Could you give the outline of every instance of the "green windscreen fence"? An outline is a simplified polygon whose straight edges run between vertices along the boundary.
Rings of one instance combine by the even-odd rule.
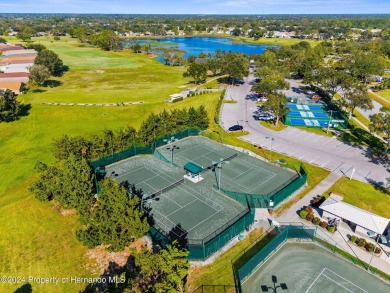
[[[188,259],[191,260],[196,260],[203,261],[226,245],[231,240],[253,224],[254,220],[254,211],[247,209],[227,223],[203,239],[187,239],[188,243],[189,254]],[[159,243],[164,246],[175,239],[170,239],[170,234],[156,224],[150,229],[149,234],[155,242]]]
[[[250,194],[233,191],[226,190],[218,187],[214,185],[214,188],[221,191],[224,194],[234,200],[242,204],[251,208],[274,208],[306,184],[307,178],[307,171],[301,163],[297,170],[297,174],[289,180],[268,194]],[[269,203],[273,202],[272,207]]]
[[[305,239],[315,241],[316,237],[316,227],[294,226],[289,226],[282,228],[280,233],[276,235],[273,239],[264,246],[259,246],[259,250],[247,261],[240,267],[235,267],[238,278],[240,284],[246,279],[254,272],[284,243],[289,239],[293,238],[296,239]],[[234,262],[240,262],[240,258],[245,257],[245,254],[243,254]],[[250,251],[250,249],[246,249],[246,251]]]
[[[128,158],[139,155],[143,155],[154,154],[157,147],[173,142],[174,140],[181,139],[191,136],[199,136],[199,130],[195,128],[191,128],[189,129],[183,130],[157,139],[149,145],[139,146],[132,146],[120,152],[115,153],[111,155],[100,158],[94,161],[90,162],[90,166],[95,169],[98,167],[103,167]],[[158,152],[155,156],[165,162],[171,162],[166,158],[162,154]]]

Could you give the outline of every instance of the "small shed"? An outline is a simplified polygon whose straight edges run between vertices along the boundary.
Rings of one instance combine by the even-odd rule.
[[[195,183],[200,181],[204,179],[203,178],[200,174],[203,170],[203,168],[202,167],[195,164],[196,163],[189,162],[184,165],[184,170],[186,171],[186,175],[183,177]]]

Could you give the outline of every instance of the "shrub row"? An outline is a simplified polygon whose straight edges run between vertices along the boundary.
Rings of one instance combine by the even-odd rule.
[[[205,90],[203,91],[194,91],[196,92],[191,91],[191,92],[187,94],[187,97],[190,97],[197,96],[213,92],[210,90]]]
[[[225,91],[227,90],[223,90],[221,93],[220,97],[218,101],[214,118],[215,123],[219,124],[219,119],[220,111],[222,106],[223,100],[225,96]]]
[[[378,254],[381,252],[381,249],[377,246],[374,244],[370,242],[367,242],[365,238],[359,238],[355,235],[352,235],[350,238],[350,242],[354,243],[358,246],[363,248],[363,247],[369,252],[373,252],[375,248],[375,253]]]
[[[300,215],[301,218],[311,222],[315,225],[318,225],[323,228],[328,230],[329,232],[333,233],[336,231],[336,227],[332,225],[330,225],[328,226],[327,222],[323,221],[318,217],[315,217],[313,213],[313,210],[311,206],[307,206],[304,210],[301,210],[299,215]]]

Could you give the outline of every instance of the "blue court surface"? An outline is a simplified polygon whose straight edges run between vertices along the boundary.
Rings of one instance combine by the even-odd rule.
[[[314,119],[312,118],[323,119],[329,119],[329,117],[326,113],[322,112],[301,111],[290,111],[288,114],[289,117],[305,118]]]
[[[324,111],[323,107],[320,105],[308,105],[292,104],[288,104],[288,106],[292,111],[296,110],[301,111]]]
[[[315,127],[327,127],[328,125],[328,121],[326,120],[306,119],[300,118],[289,118],[291,125],[296,126]]]

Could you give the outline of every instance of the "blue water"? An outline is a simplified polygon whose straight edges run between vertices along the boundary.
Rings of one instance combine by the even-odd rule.
[[[173,38],[155,39],[151,40],[151,39],[138,40],[138,43],[142,45],[143,44],[153,41],[153,42],[158,41],[160,45],[156,46],[152,46],[152,52],[153,48],[160,47],[171,48],[171,47],[186,51],[186,53],[182,56],[186,58],[190,55],[194,55],[198,56],[202,52],[206,54],[210,53],[213,54],[218,50],[236,52],[244,53],[248,55],[255,54],[261,54],[269,47],[277,47],[279,46],[262,45],[258,44],[238,43],[233,43],[233,40],[224,38],[208,37],[171,37]]]

